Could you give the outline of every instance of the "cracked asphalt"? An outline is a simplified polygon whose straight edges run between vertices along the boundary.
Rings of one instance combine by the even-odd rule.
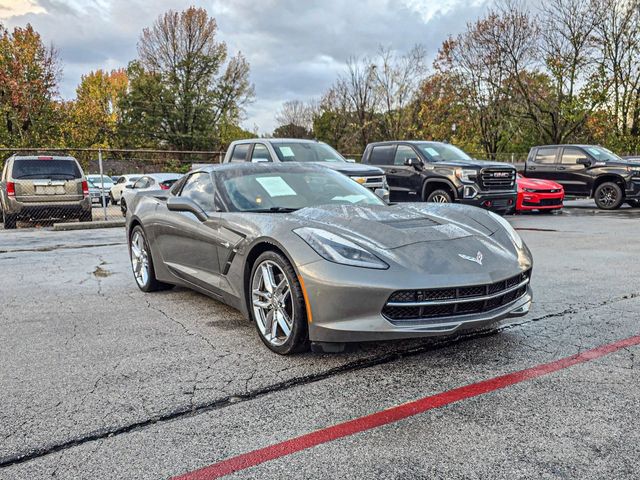
[[[146,295],[137,289],[130,270],[123,229],[59,232],[31,229],[0,233],[0,479],[75,478],[168,478],[281,441],[423,397],[561,358],[640,333],[639,209],[600,213],[585,202],[575,202],[560,215],[523,215],[510,218],[534,254],[534,308],[528,316],[458,338],[363,344],[351,353],[279,357],[265,349],[252,326],[234,310],[185,288]],[[605,357],[277,459],[233,474],[232,478],[379,478],[638,478],[640,474],[640,377],[637,365],[640,347],[628,347]]]

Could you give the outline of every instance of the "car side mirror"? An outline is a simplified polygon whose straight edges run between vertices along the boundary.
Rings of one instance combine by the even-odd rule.
[[[181,212],[189,212],[193,214],[201,221],[205,221],[209,218],[204,211],[196,204],[191,200],[185,197],[169,197],[166,202],[168,210],[172,211]]]
[[[404,161],[404,165],[407,166],[417,168],[422,166],[422,162],[420,159],[416,158],[406,158]]]
[[[346,160],[345,158],[346,162],[351,163],[356,163],[356,160],[351,158],[346,158]]]
[[[388,202],[390,194],[388,190],[384,188],[376,188],[374,192],[376,196],[377,196],[381,199],[386,202]]]
[[[590,167],[592,163],[590,159],[585,157],[583,158],[578,158],[576,162],[578,164],[583,165],[586,167]]]

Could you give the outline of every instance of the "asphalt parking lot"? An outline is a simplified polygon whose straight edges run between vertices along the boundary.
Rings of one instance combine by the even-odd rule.
[[[184,478],[210,478],[235,470],[229,478],[423,478],[638,478],[640,474],[640,376],[638,366],[640,324],[639,209],[604,212],[593,209],[590,202],[571,202],[561,215],[522,215],[509,218],[534,253],[534,306],[530,315],[457,338],[364,344],[351,353],[278,356],[264,348],[253,327],[234,310],[185,288],[147,295],[137,290],[130,269],[122,228],[63,232],[34,229],[0,232],[0,478],[168,478],[210,467]],[[508,381],[497,377],[534,368]],[[434,395],[433,400],[402,406]],[[400,405],[406,415],[393,418]],[[336,430],[333,425],[358,420]]]

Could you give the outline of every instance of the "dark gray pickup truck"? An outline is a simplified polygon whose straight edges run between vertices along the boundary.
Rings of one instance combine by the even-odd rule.
[[[640,161],[624,160],[606,148],[594,145],[548,145],[532,147],[526,161],[524,173],[525,177],[551,180],[562,185],[566,195],[593,198],[600,209],[609,210],[617,209],[625,202],[634,207],[640,206]]]

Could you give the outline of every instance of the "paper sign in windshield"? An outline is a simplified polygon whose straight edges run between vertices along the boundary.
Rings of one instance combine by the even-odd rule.
[[[284,157],[294,157],[295,155],[291,147],[281,146],[282,147],[278,147],[281,153]]]
[[[438,151],[433,148],[429,147],[424,147],[425,152],[432,156],[439,156],[439,155]]]
[[[261,177],[256,179],[256,180],[267,192],[271,197],[290,196],[295,196],[296,193],[283,178],[279,177]]]

